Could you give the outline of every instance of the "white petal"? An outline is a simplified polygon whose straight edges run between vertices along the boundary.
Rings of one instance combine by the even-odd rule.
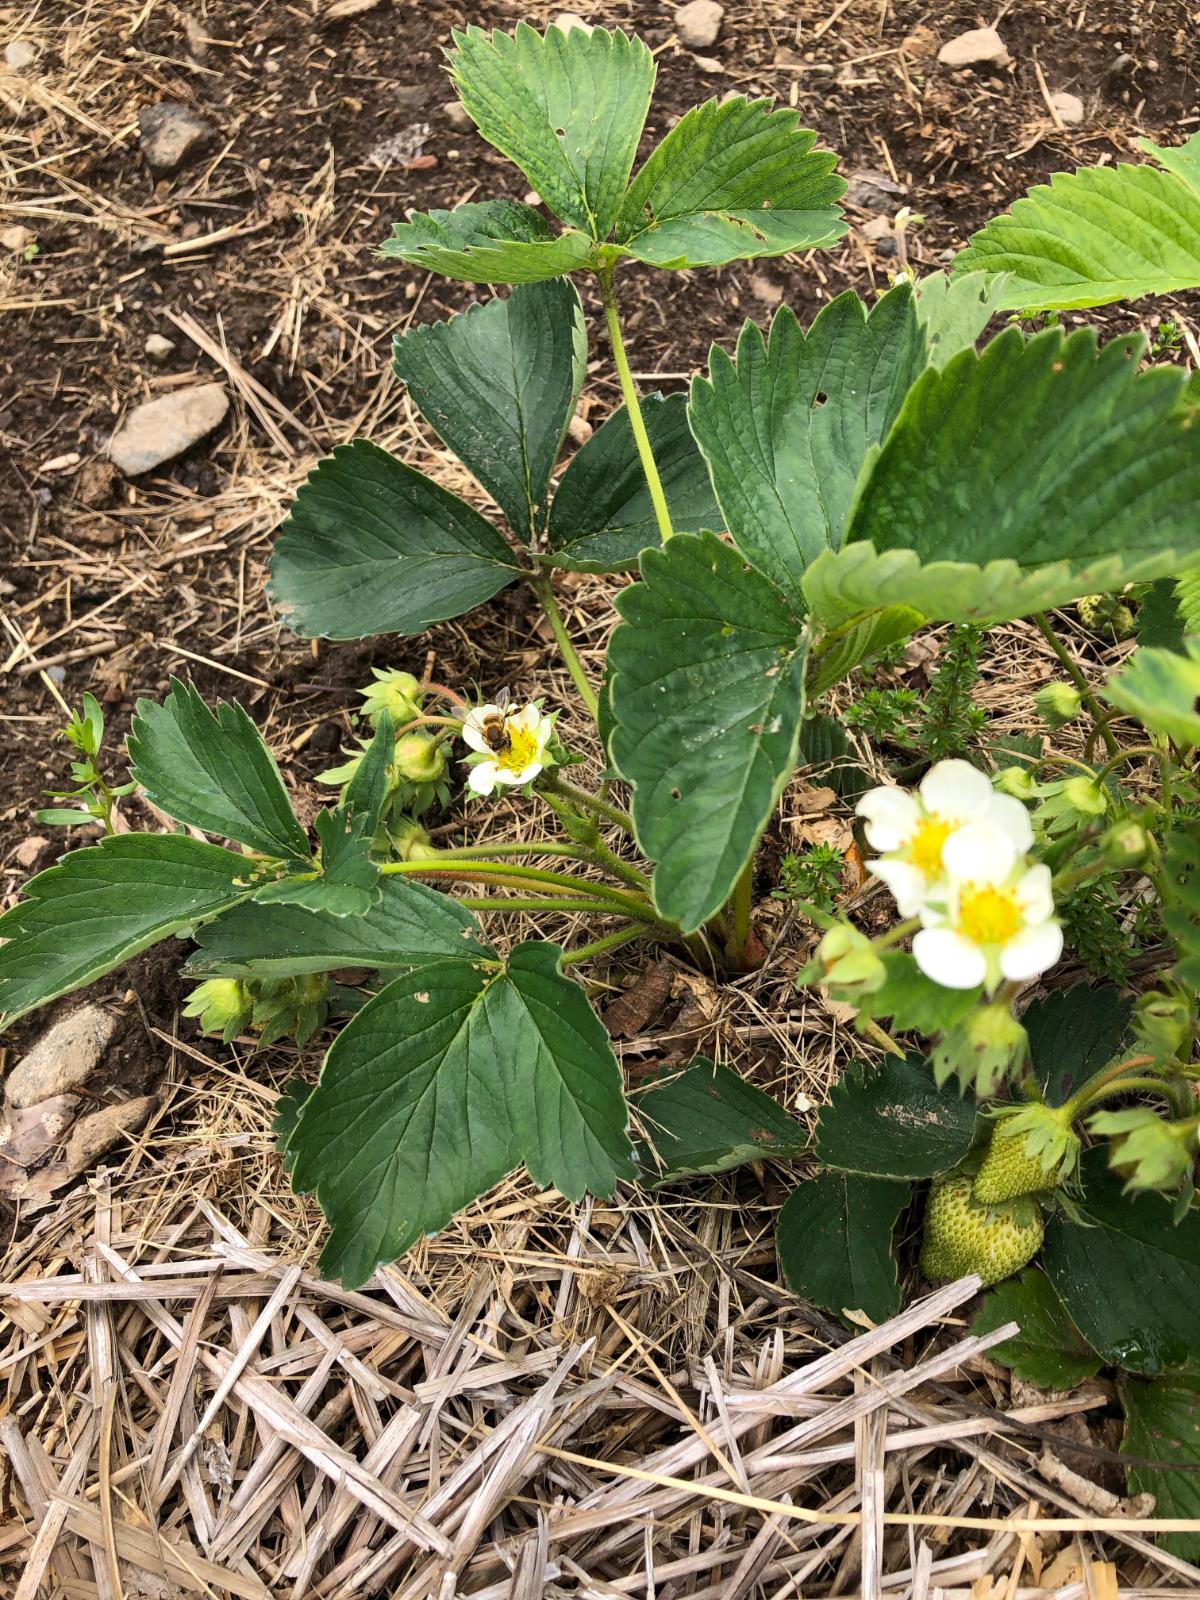
[[[539,709],[534,703],[528,703],[515,713],[508,717],[508,726],[522,731],[535,732],[542,717]]]
[[[980,884],[999,884],[1009,878],[1017,862],[1019,853],[1008,835],[991,822],[970,823],[951,833],[943,845],[942,860],[947,873],[953,878]]]
[[[884,858],[870,862],[869,871],[885,883],[891,892],[901,916],[910,918],[921,909],[929,883],[924,873],[912,864],[901,860]]]
[[[1062,953],[1063,939],[1061,927],[1052,921],[1025,928],[1002,947],[1000,954],[1000,968],[1004,978],[1011,981],[1024,981],[1034,978],[1055,964]]]
[[[995,825],[1008,835],[1018,852],[1022,854],[1029,850],[1033,842],[1033,832],[1028,810],[1022,802],[1012,796],[993,792],[985,812],[981,819]]]
[[[472,709],[464,720],[462,731],[462,739],[474,751],[483,751],[489,748],[482,732],[485,721],[503,716],[500,708],[494,705],[486,705]]]
[[[956,825],[967,823],[985,811],[993,793],[990,781],[984,773],[963,760],[951,759],[936,763],[926,774],[919,787],[921,798],[927,810]]]
[[[530,781],[539,774],[543,767],[543,762],[537,759],[532,759],[523,769],[515,773],[504,773],[502,781],[516,785],[520,785]]]
[[[917,802],[908,791],[892,786],[880,786],[869,791],[861,797],[856,807],[856,814],[866,819],[865,837],[872,848],[885,853],[896,849],[908,839],[920,821],[921,813]]]
[[[920,930],[913,939],[912,952],[921,972],[943,986],[952,989],[970,989],[983,982],[986,975],[986,964],[983,952],[974,943],[947,927]]]
[[[1022,876],[1017,885],[1018,903],[1027,922],[1033,924],[1044,923],[1053,915],[1054,907],[1051,870],[1046,864],[1040,864],[1032,867]]]
[[[485,796],[491,794],[501,773],[497,763],[493,761],[486,761],[472,767],[468,773],[467,786],[472,792]]]

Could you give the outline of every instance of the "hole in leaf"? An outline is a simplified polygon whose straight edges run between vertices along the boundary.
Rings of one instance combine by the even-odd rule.
[[[677,800],[682,799],[681,792],[678,788],[673,788],[671,791],[671,795],[672,799]]]
[[[559,127],[554,129],[555,136],[560,138],[565,137],[565,128]]]
[[[823,391],[818,391],[814,398],[813,404],[814,408],[825,404],[828,399],[828,394]]]

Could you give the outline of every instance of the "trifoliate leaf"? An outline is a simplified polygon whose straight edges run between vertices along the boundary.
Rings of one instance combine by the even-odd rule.
[[[964,272],[952,278],[946,273],[936,272],[915,284],[917,315],[926,339],[929,364],[941,368],[956,353],[974,345],[987,324],[1000,308],[999,304],[1007,279],[1004,273],[994,275],[981,272]]]
[[[1126,1375],[1119,1380],[1117,1391],[1125,1416],[1125,1429],[1121,1447],[1123,1454],[1163,1464],[1151,1467],[1129,1463],[1127,1473],[1130,1492],[1154,1495],[1156,1517],[1200,1520],[1200,1415],[1200,1372],[1176,1372],[1152,1380]],[[1188,1562],[1200,1561],[1200,1531],[1160,1535],[1164,1548]]]
[[[587,1191],[606,1196],[618,1179],[635,1176],[619,1070],[601,1024],[578,986],[560,973],[558,946],[535,941],[515,948],[503,973],[489,976],[462,962],[433,962],[397,979],[359,1011],[334,1043],[287,1144],[297,1190],[316,1193],[331,1228],[321,1267],[351,1285],[364,1283],[379,1262],[393,1260],[524,1159],[535,1182],[552,1183],[573,1200]]]
[[[908,1200],[909,1184],[850,1172],[826,1171],[798,1186],[779,1214],[776,1235],[778,1257],[786,1282],[793,1292],[839,1315],[859,1310],[878,1324],[898,1311],[901,1297],[891,1239],[895,1225]]]
[[[1149,731],[1165,735],[1181,746],[1193,746],[1200,743],[1200,639],[1186,641],[1183,652],[1142,647],[1137,649],[1125,668],[1105,685],[1102,691],[1103,698],[1137,719]]]
[[[476,961],[496,954],[479,933],[474,918],[451,897],[404,877],[388,876],[381,879],[379,900],[360,916],[342,917],[288,903],[238,905],[196,931],[197,948],[188,963],[190,973],[271,978],[357,967],[396,969],[442,960]]]
[[[30,1010],[90,982],[162,939],[185,932],[196,922],[234,904],[248,893],[252,863],[242,856],[184,835],[127,834],[109,837],[93,846],[73,852],[26,884],[25,897],[0,918],[0,1016],[8,1024]]]
[[[642,554],[642,582],[625,589],[618,604],[624,623],[613,633],[608,654],[615,725],[609,742],[613,761],[633,787],[632,811],[640,846],[655,864],[654,900],[662,915],[692,932],[724,904],[793,770],[803,706],[804,650],[800,625],[780,592],[716,536],[677,535],[665,547]]]
[[[753,322],[744,324],[734,361],[717,346],[711,351],[709,377],[693,380],[689,410],[692,428],[709,464],[726,525],[742,552],[804,609],[800,580],[805,569],[821,552],[839,547],[855,485],[867,453],[881,442],[899,413],[906,393],[925,365],[925,348],[910,286],[903,283],[882,298],[870,313],[851,291],[841,295],[822,310],[806,333],[786,306],[775,314],[767,340]]]
[[[1049,1390],[1066,1390],[1100,1370],[1102,1362],[1077,1329],[1042,1271],[1030,1266],[1017,1278],[1011,1278],[988,1291],[970,1329],[972,1336],[986,1335],[1011,1322],[1017,1322],[1021,1330],[1016,1336],[990,1348],[988,1354],[1011,1369],[1023,1381]]]
[[[417,634],[440,620],[458,616],[489,599],[519,575],[515,557],[495,528],[463,501],[367,440],[340,446],[316,467],[299,491],[280,536],[271,563],[271,595],[277,609],[292,628],[305,637],[361,638],[378,633]]]
[[[926,1060],[913,1054],[903,1060],[890,1055],[874,1066],[852,1061],[832,1090],[828,1104],[821,1109],[815,1154],[825,1166],[881,1177],[899,1179],[931,1177],[957,1164],[972,1146],[977,1112],[975,1100],[962,1097],[955,1090],[936,1087]]]
[[[837,204],[846,184],[833,173],[836,157],[813,149],[817,135],[799,127],[796,111],[738,97],[722,102],[711,100],[688,111],[647,159],[630,186],[617,219],[616,238],[626,254],[662,268],[709,266],[831,245],[847,231]]]
[[[551,474],[580,389],[586,361],[586,340],[579,297],[570,282],[554,280],[516,287],[508,297],[475,306],[445,322],[418,325],[393,341],[393,367],[424,419],[496,500],[519,537],[528,542],[538,529]]]
[[[581,447],[562,476],[549,513],[547,563],[578,571],[612,572],[634,568],[642,550],[660,544],[659,530],[625,407],[619,410]],[[641,399],[643,419],[674,527],[678,531],[716,530],[724,526],[706,465],[688,426],[686,397],[654,395]]]
[[[306,859],[310,851],[304,830],[295,818],[275,760],[242,706],[219,701],[214,715],[194,688],[175,679],[162,706],[145,698],[138,701],[128,742],[133,773],[149,799],[173,819],[238,842],[273,858]]]
[[[655,82],[654,58],[645,43],[620,31],[548,28],[543,35],[521,22],[512,34],[471,27],[453,33],[455,49],[450,53],[451,76],[465,107],[483,137],[517,165],[553,214],[599,241],[607,237],[621,206]]]
[[[1091,307],[1152,294],[1167,294],[1200,286],[1200,134],[1193,136],[1184,147],[1166,151],[1141,140],[1142,148],[1171,170],[1161,171],[1148,164],[1084,168],[1072,174],[1055,174],[1048,185],[1038,185],[1007,214],[990,221],[955,259],[951,273],[1008,273],[1000,298],[1000,309],[1035,311]]]
[[[1081,1162],[1082,1195],[1077,1201],[1082,1223],[1059,1212],[1048,1224],[1042,1260],[1049,1279],[1084,1336],[1105,1359],[1135,1372],[1154,1374],[1183,1363],[1194,1363],[1200,1353],[1200,1213],[1192,1211],[1176,1224],[1169,1201],[1154,1193],[1125,1194],[1120,1178],[1107,1169],[1107,1150],[1102,1147],[1085,1152]]]
[[[700,1057],[684,1069],[663,1068],[636,1103],[645,1138],[636,1156],[647,1184],[654,1186],[696,1175],[721,1173],[751,1162],[796,1157],[805,1151],[809,1143],[807,1130],[787,1115],[776,1101],[730,1069]]]
[[[1165,368],[1138,372],[1141,340],[1119,338],[1098,350],[1094,332],[1085,329],[1066,338],[1055,328],[1026,341],[1010,328],[977,354],[964,350],[939,371],[929,369],[917,380],[857,497],[844,548],[821,554],[804,574],[804,592],[817,618],[828,626],[886,604],[908,604],[931,619],[994,622],[1200,564],[1194,505],[1200,493],[1200,412],[1181,399],[1183,373]]]
[[[379,254],[382,258],[395,259],[456,280],[475,283],[516,284],[537,282],[578,271],[589,264],[596,247],[587,235],[572,229],[556,236],[538,211],[524,204],[503,199],[463,205],[452,210],[412,214],[407,222],[394,225],[393,235],[382,244]]]

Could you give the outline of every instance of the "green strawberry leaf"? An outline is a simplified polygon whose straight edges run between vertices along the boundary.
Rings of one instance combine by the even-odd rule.
[[[254,899],[258,905],[291,905],[337,917],[363,917],[380,902],[382,881],[377,866],[369,856],[375,826],[368,815],[356,816],[341,808],[319,812],[314,825],[320,841],[320,871],[283,877],[264,885],[255,892]]]
[[[452,898],[405,877],[388,876],[381,879],[379,900],[360,916],[348,918],[286,902],[241,904],[199,928],[187,970],[198,975],[276,978],[355,967],[398,969],[440,960],[476,961],[495,958],[495,952],[479,933],[474,918]]]
[[[786,306],[776,312],[766,341],[755,323],[746,322],[739,337],[735,361],[715,345],[710,356],[709,377],[693,379],[690,406],[691,427],[708,461],[724,521],[742,552],[803,610],[801,575],[818,554],[839,547],[858,475],[869,452],[883,440],[900,411],[907,392],[927,362],[911,287],[903,283],[884,296],[870,312],[849,290],[824,308],[806,333]]]
[[[485,139],[517,165],[553,214],[599,241],[609,235],[624,196],[655,83],[654,57],[643,42],[620,31],[548,28],[543,35],[521,22],[512,35],[473,27],[453,32],[455,48],[450,54],[450,73],[464,106]]]
[[[1010,1278],[989,1290],[969,1330],[973,1336],[982,1336],[1014,1321],[1020,1325],[1020,1334],[991,1348],[989,1354],[1009,1368],[1023,1381],[1051,1390],[1066,1390],[1100,1370],[1102,1362],[1074,1325],[1043,1271],[1029,1266],[1019,1278]]]
[[[1200,287],[1200,133],[1179,148],[1167,151],[1142,140],[1140,146],[1170,170],[1121,164],[1057,174],[1014,204],[1010,213],[987,222],[954,261],[951,273],[1008,273],[999,308],[1029,312],[1089,307]]]
[[[1179,651],[1183,648],[1185,634],[1176,594],[1176,583],[1167,577],[1151,584],[1138,609],[1136,619],[1138,644],[1142,646]]]
[[[1155,1516],[1200,1521],[1200,1434],[1200,1375],[1194,1371],[1174,1373],[1150,1381],[1125,1374],[1118,1383],[1118,1394],[1125,1416],[1125,1429],[1121,1447],[1124,1454],[1164,1463],[1154,1468],[1130,1464],[1127,1469],[1128,1486],[1132,1493],[1151,1493],[1155,1498]],[[1186,1561],[1200,1561],[1200,1531],[1160,1535],[1164,1548]]]
[[[502,508],[513,530],[527,543],[538,530],[549,481],[579,392],[586,363],[586,339],[578,294],[568,281],[552,280],[516,287],[508,297],[477,305],[445,322],[418,325],[393,341],[393,369],[402,380],[421,415]]]
[[[385,707],[379,715],[374,734],[345,787],[339,810],[348,817],[360,822],[363,834],[370,840],[377,829],[387,802],[393,791],[395,748],[395,731],[391,713]]]
[[[34,877],[25,887],[25,897],[0,918],[0,1016],[6,1025],[32,1009],[97,979],[151,945],[173,935],[185,935],[195,923],[246,897],[253,864],[239,854],[182,835],[129,834],[107,837],[95,845],[69,853],[58,864]]]
[[[920,613],[907,606],[886,606],[856,618],[852,618],[823,634],[810,653],[806,689],[810,702],[815,700],[866,660],[895,643],[907,638],[922,626],[924,620]]]
[[[411,214],[407,222],[394,225],[392,236],[380,246],[380,257],[394,259],[460,281],[495,284],[533,283],[579,271],[590,263],[596,247],[586,234],[571,229],[556,236],[539,212],[530,206],[507,199],[465,204],[452,210]]]
[[[1127,1035],[1132,1011],[1132,1000],[1122,996],[1112,984],[1093,987],[1081,982],[1068,990],[1051,994],[1030,1004],[1020,1019],[1027,1033],[1031,1068],[1049,1105],[1060,1106],[1096,1072],[1113,1060]]]
[[[1137,337],[1117,339],[1098,350],[1095,333],[1085,328],[1067,338],[1054,328],[1027,341],[1009,328],[977,355],[968,349],[919,377],[857,496],[844,547],[821,554],[804,575],[804,592],[816,616],[829,626],[887,603],[909,605],[931,619],[993,623],[1128,583],[1200,565],[1194,506],[1200,491],[1200,412],[1181,397],[1185,375],[1171,368],[1137,371],[1143,344]]]
[[[173,819],[238,842],[270,857],[305,860],[310,853],[306,834],[295,817],[275,760],[242,706],[219,701],[214,715],[193,687],[173,679],[171,691],[161,706],[145,698],[137,702],[128,745],[133,774],[149,799]]]
[[[921,972],[912,956],[904,951],[891,951],[882,956],[887,975],[880,989],[855,998],[861,1015],[872,1018],[890,1018],[894,1032],[918,1032],[928,1035],[949,1031],[973,1010],[981,994],[981,989],[952,990],[936,983]]]
[[[1184,983],[1195,989],[1200,987],[1200,827],[1195,818],[1177,817],[1166,837],[1164,851],[1164,883],[1166,891],[1163,920],[1175,950],[1177,960],[1176,975]]]
[[[858,1061],[849,1064],[820,1113],[816,1149],[817,1156],[824,1166],[885,1178],[904,1179],[929,1178],[956,1165],[970,1149],[974,1137],[977,1109],[974,1099],[963,1098],[954,1087],[936,1087],[927,1062],[916,1054],[901,1060],[890,1055],[874,1066]]]
[[[840,1316],[849,1311],[860,1311],[878,1324],[900,1309],[901,1295],[891,1243],[895,1225],[909,1198],[908,1183],[837,1171],[825,1171],[801,1184],[787,1200],[778,1218],[776,1240],[779,1263],[791,1291]]]
[[[1120,1179],[1108,1169],[1106,1148],[1085,1151],[1081,1164],[1083,1193],[1078,1203],[1083,1223],[1072,1221],[1063,1212],[1049,1219],[1043,1251],[1043,1264],[1050,1281],[1085,1338],[1108,1361],[1134,1372],[1153,1374],[1196,1359],[1200,1308],[1200,1213],[1192,1210],[1176,1226],[1169,1201],[1154,1193],[1125,1193]]]
[[[803,703],[804,649],[800,624],[780,592],[715,535],[681,535],[642,556],[642,582],[624,590],[617,605],[624,621],[613,633],[608,652],[614,725],[609,742],[614,765],[633,787],[632,812],[640,847],[655,864],[654,901],[663,916],[692,932],[724,904],[794,768]]]
[[[785,108],[773,109],[765,99],[750,101],[738,97],[718,103],[715,99],[689,110],[646,160],[629,187],[616,222],[616,238],[624,253],[661,269],[710,266],[832,245],[847,231],[837,203],[846,184],[833,173],[836,157],[814,150],[816,134],[798,127],[797,112]]]
[[[612,572],[635,568],[642,549],[660,545],[659,531],[625,407],[620,409],[580,448],[562,476],[549,513],[547,564],[579,571]],[[689,429],[685,396],[655,394],[640,400],[644,421],[675,529],[683,531],[715,530],[724,526],[706,466]]]
[[[635,1107],[646,1138],[637,1146],[637,1158],[645,1183],[653,1187],[696,1175],[721,1173],[754,1161],[797,1157],[809,1147],[807,1130],[787,1115],[775,1100],[730,1069],[699,1057],[684,1069],[663,1067]]]
[[[1189,639],[1181,652],[1140,647],[1122,671],[1108,682],[1102,691],[1103,698],[1137,719],[1148,731],[1164,734],[1181,746],[1194,746],[1200,742],[1200,639]]]
[[[559,947],[538,941],[517,946],[502,973],[487,975],[460,960],[429,963],[395,980],[356,1014],[327,1054],[317,1085],[301,1110],[286,1147],[298,1192],[315,1192],[332,1229],[321,1259],[322,1269],[353,1286],[366,1282],[377,1264],[395,1259],[524,1160],[536,1183],[553,1183],[569,1198],[610,1193],[617,1180],[635,1176],[619,1070],[602,1026],[579,987],[561,974]]]
[[[298,492],[271,561],[271,592],[276,608],[290,626],[304,637],[360,638],[379,633],[419,634],[438,621],[462,615],[493,596],[519,576],[516,558],[492,525],[459,498],[365,439],[338,447],[318,465]]]
[[[952,278],[947,273],[937,272],[915,284],[917,315],[926,340],[929,363],[938,369],[961,350],[973,347],[987,324],[1000,308],[999,302],[1008,279],[1006,274],[991,274],[980,272],[964,272]]]

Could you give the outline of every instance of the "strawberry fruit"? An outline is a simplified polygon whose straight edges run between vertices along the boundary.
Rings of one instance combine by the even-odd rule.
[[[972,1181],[968,1176],[956,1173],[936,1182],[931,1189],[925,1219],[920,1267],[929,1281],[940,1284],[976,1272],[986,1287],[1006,1278],[1028,1263],[1041,1245],[1044,1229],[1041,1211],[1035,1201],[1023,1196],[1001,1206],[979,1205],[972,1196]]]

